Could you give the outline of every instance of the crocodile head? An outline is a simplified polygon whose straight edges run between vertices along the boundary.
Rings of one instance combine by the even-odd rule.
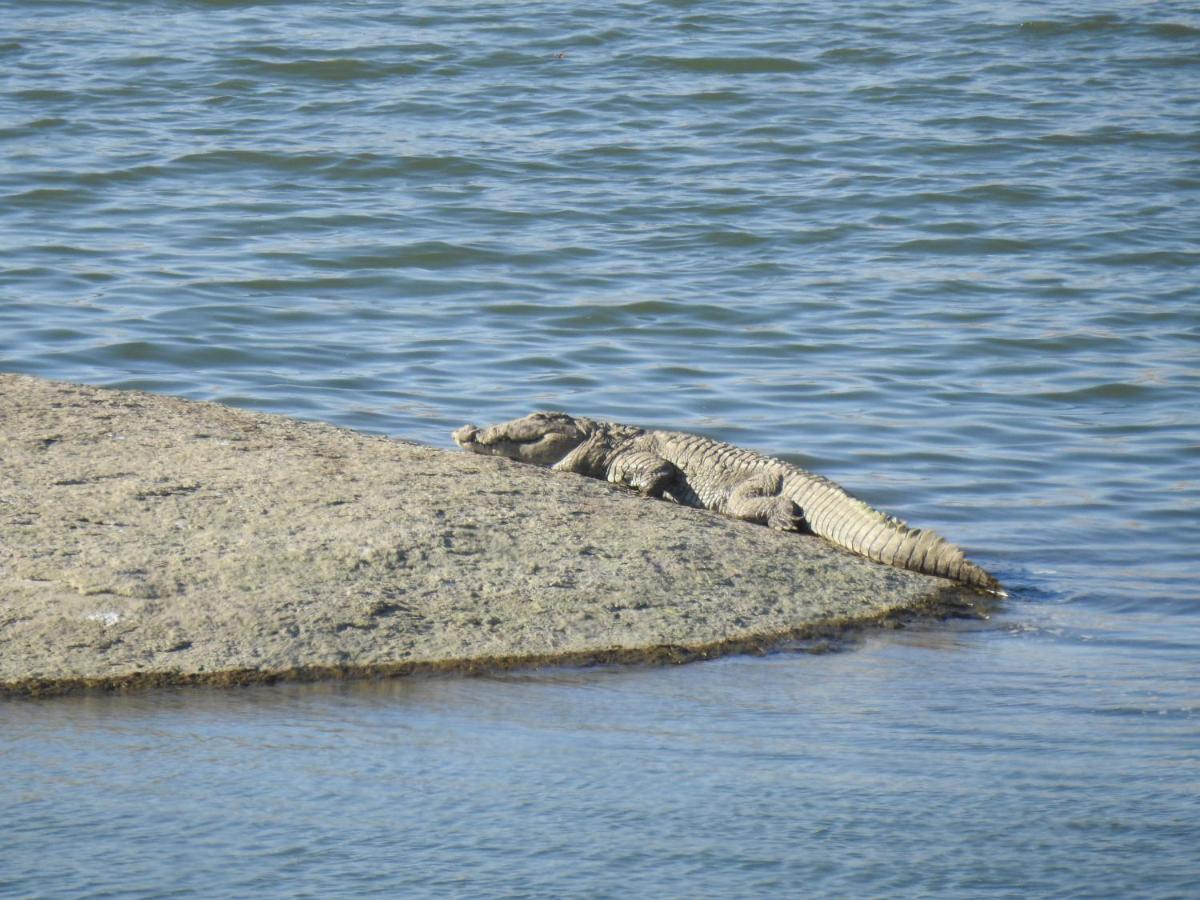
[[[538,412],[522,418],[480,429],[473,425],[466,425],[453,433],[453,439],[463,449],[479,454],[501,456],[537,465],[550,466],[562,459],[587,439],[591,433],[588,420],[577,419],[564,413]]]

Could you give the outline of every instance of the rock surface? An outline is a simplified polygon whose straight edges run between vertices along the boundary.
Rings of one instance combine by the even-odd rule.
[[[948,582],[872,563],[811,539],[635,496],[598,481],[276,416],[145,393],[116,391],[0,373],[0,693],[54,693],[79,688],[267,681],[604,661],[681,660],[764,646],[772,641],[879,619],[900,610],[935,607],[962,593]]]

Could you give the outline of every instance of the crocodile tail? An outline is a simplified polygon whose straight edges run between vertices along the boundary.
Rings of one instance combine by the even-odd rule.
[[[966,559],[962,550],[932,531],[910,528],[901,520],[883,513],[847,493],[838,485],[821,476],[799,472],[790,479],[785,492],[802,508],[809,528],[816,534],[839,546],[879,562],[973,585],[988,591],[1002,594],[1003,590],[997,579],[976,564]]]

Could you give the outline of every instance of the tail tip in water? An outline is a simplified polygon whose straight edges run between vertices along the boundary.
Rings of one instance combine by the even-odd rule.
[[[982,568],[972,564],[972,576],[971,583],[985,591],[999,597],[1004,598],[1008,596],[1008,592],[1004,589],[999,580]]]

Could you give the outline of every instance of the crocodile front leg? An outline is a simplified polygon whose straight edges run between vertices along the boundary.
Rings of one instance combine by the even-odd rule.
[[[727,502],[727,513],[737,518],[762,524],[774,529],[784,531],[801,531],[806,527],[803,512],[791,499],[780,495],[784,478],[778,473],[765,472],[742,481],[730,492]]]
[[[647,496],[661,499],[665,491],[675,484],[681,473],[674,465],[656,454],[648,451],[632,451],[619,454],[609,465],[606,477],[609,482],[633,488]]]

